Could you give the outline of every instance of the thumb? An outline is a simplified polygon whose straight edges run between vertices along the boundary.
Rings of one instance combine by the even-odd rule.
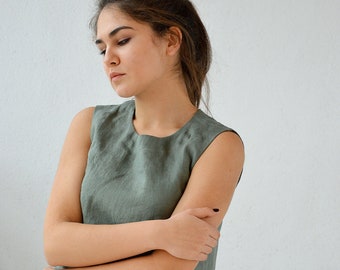
[[[202,208],[195,208],[188,210],[189,214],[201,219],[209,217],[216,215],[219,211],[219,209],[217,208],[213,208],[213,209],[208,207],[204,207]]]

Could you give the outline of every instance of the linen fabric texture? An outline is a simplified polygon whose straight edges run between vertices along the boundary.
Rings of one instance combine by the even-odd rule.
[[[199,110],[194,115],[184,126],[172,135],[160,138],[148,135],[139,135],[134,128],[133,121],[135,110],[135,103],[133,99],[118,105],[110,105],[96,106],[93,116],[91,130],[91,143],[86,170],[81,189],[81,202],[83,218],[83,222],[87,224],[120,224],[145,220],[166,219],[170,217],[186,188],[192,169],[202,154],[216,137],[223,132],[234,132],[233,130],[223,125]],[[205,262],[200,262],[195,269],[202,270],[214,270],[217,252],[217,246]]]

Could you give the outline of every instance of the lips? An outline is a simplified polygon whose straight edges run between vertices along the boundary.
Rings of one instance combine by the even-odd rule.
[[[119,79],[126,74],[122,73],[114,72],[110,72],[110,76],[109,74],[111,81],[114,81]]]

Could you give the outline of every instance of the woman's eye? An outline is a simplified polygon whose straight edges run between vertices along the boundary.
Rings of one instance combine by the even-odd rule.
[[[117,43],[119,45],[117,46],[122,46],[126,44],[130,41],[130,38],[127,38],[122,40]]]
[[[106,50],[102,50],[102,52],[101,50],[99,54],[104,56],[106,52]]]

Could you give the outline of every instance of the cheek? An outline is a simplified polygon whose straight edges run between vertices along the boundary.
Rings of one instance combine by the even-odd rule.
[[[158,77],[160,73],[163,73],[164,68],[164,64],[161,57],[158,53],[157,49],[153,48],[154,47],[149,47],[149,48],[142,50],[139,52],[131,55],[131,64],[132,62],[134,66],[135,64],[135,69],[138,70],[139,74],[143,74],[144,76],[149,78],[152,77]]]
[[[130,73],[132,72],[135,78],[138,77],[138,80],[145,79],[146,79],[153,74],[149,74],[151,70],[154,65],[153,61],[149,56],[149,52],[146,50],[139,50],[137,51],[130,51],[130,53],[126,55],[125,59],[126,61],[126,67],[128,72]]]
[[[132,63],[134,63],[143,67],[143,66],[148,65],[152,63],[155,64],[159,61],[160,61],[160,48],[159,48],[150,40],[141,40],[141,42],[129,52],[129,55],[127,55]]]

